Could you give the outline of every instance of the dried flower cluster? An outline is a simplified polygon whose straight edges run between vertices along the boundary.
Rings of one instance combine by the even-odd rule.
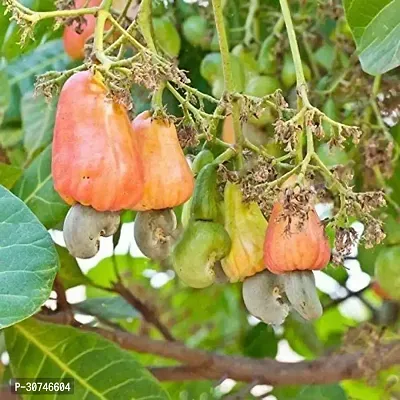
[[[275,139],[278,143],[282,143],[285,147],[285,151],[290,152],[294,150],[296,146],[298,139],[298,133],[302,130],[301,126],[297,125],[290,121],[277,120],[274,125],[275,133]]]
[[[364,232],[361,239],[366,248],[370,248],[377,244],[381,243],[385,239],[385,234],[383,230],[383,222],[373,216],[371,213],[377,209],[386,205],[386,203],[383,192],[379,191],[380,192],[375,192],[353,193],[346,198],[346,204],[345,206],[347,215],[356,215],[364,225]]]
[[[334,248],[332,259],[333,264],[339,265],[343,265],[345,259],[350,253],[358,238],[357,233],[354,228],[350,227],[351,228],[343,228],[340,227],[336,228]]]
[[[180,145],[182,149],[185,149],[189,147],[194,147],[198,145],[199,144],[199,140],[197,137],[197,130],[194,125],[184,121],[182,121],[177,127],[178,138]]]
[[[336,130],[332,127],[331,131],[332,137],[329,142],[330,148],[335,147],[339,147],[344,148],[343,144],[348,138],[352,138],[353,144],[357,144],[360,142],[360,138],[362,134],[362,132],[360,128],[356,126],[352,126],[340,125]]]
[[[304,224],[308,219],[310,211],[312,211],[315,197],[316,197],[316,192],[313,187],[305,187],[297,184],[293,187],[285,188],[283,194],[283,210],[279,218],[286,221],[287,225],[286,229],[288,234],[296,232],[300,232],[303,228]]]
[[[266,190],[266,185],[277,178],[277,172],[276,170],[269,160],[261,156],[259,156],[254,159],[247,159],[247,163],[248,167],[245,174],[241,178],[240,182],[243,195],[243,200],[246,202],[256,202],[265,216],[270,214],[274,201],[276,200],[279,189],[273,190]]]
[[[390,178],[393,173],[393,169],[392,162],[394,145],[392,141],[389,140],[385,137],[375,135],[366,142],[364,149],[365,165],[369,168],[373,169],[374,167],[378,167],[380,171],[385,178]]]

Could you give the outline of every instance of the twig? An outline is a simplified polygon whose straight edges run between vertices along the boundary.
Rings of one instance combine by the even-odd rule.
[[[54,281],[53,287],[57,295],[57,310],[61,312],[65,312],[68,316],[69,318],[69,323],[73,323],[74,321],[74,317],[71,305],[68,303],[64,286],[59,276],[60,275],[57,275]]]
[[[150,308],[143,302],[138,298],[127,288],[126,288],[121,281],[114,283],[113,288],[114,292],[119,294],[130,304],[142,314],[144,319],[156,327],[164,337],[166,339],[169,341],[175,341],[175,339],[168,329],[159,319],[155,312]]]

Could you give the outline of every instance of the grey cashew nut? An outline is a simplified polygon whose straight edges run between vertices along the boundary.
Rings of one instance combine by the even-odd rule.
[[[275,275],[267,270],[263,271],[245,279],[242,288],[242,293],[244,302],[247,309],[252,315],[260,319],[264,322],[273,325],[280,325],[284,322],[290,311],[290,307],[283,292],[283,283],[279,275]]]
[[[137,214],[134,225],[134,237],[138,247],[144,255],[154,260],[161,261],[167,259],[178,236],[180,231],[177,226],[177,219],[173,209],[164,209],[162,210],[154,210],[139,212]]]
[[[319,318],[323,312],[322,306],[319,299],[315,283],[315,278],[312,271],[294,271],[281,275],[283,282],[286,295],[293,308],[304,318],[308,320]]]
[[[103,212],[99,212],[91,207],[81,205],[78,203],[71,207],[64,221],[63,234],[66,246],[70,253],[74,257],[86,259],[95,256],[99,250],[100,240],[101,236],[107,237],[113,235],[117,230],[120,224],[120,216],[118,212],[113,212],[109,211]]]

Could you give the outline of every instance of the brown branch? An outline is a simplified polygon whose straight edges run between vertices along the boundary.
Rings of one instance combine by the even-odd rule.
[[[119,294],[130,304],[142,314],[144,319],[149,323],[155,326],[165,338],[169,341],[175,341],[175,339],[172,335],[167,327],[161,322],[156,313],[137,297],[127,288],[123,285],[121,281],[119,281],[113,284],[114,291]]]
[[[275,386],[281,385],[304,384],[325,384],[338,382],[345,379],[358,379],[363,377],[366,371],[362,366],[368,358],[369,351],[344,354],[338,354],[326,356],[313,361],[304,361],[296,363],[286,363],[267,358],[260,360],[237,356],[227,356],[190,348],[179,342],[166,342],[117,330],[113,331],[97,327],[81,326],[82,330],[99,334],[107,339],[116,343],[122,348],[142,353],[152,354],[182,362],[184,366],[149,368],[159,380],[172,380],[176,381],[195,380],[217,380],[223,377],[228,377],[239,381],[251,383],[255,381]],[[385,344],[377,344],[374,350],[374,354],[379,354],[379,371],[400,363],[400,340]],[[63,324],[68,324],[68,317],[63,313],[55,313],[51,315],[40,313],[35,316],[42,320]],[[374,359],[375,366],[378,361]]]
[[[149,371],[160,381],[177,381],[181,382],[185,381],[210,380],[219,379],[220,375],[217,379],[216,376],[212,371],[208,371],[206,368],[193,366],[175,366],[171,367],[149,367]],[[228,376],[225,377],[228,378]]]
[[[150,369],[159,380],[217,380],[224,376],[240,381],[251,383],[255,381],[275,386],[279,385],[306,384],[325,384],[338,382],[345,379],[357,379],[364,376],[365,370],[361,367],[368,357],[368,351],[349,354],[338,354],[322,357],[313,361],[304,361],[296,363],[286,363],[267,358],[260,360],[237,356],[227,356],[190,348],[179,342],[167,342],[133,334],[127,332],[106,330],[98,327],[80,326],[82,330],[96,333],[116,343],[122,348],[142,353],[152,354],[182,362],[184,366],[157,368]],[[379,355],[379,370],[385,369],[396,364],[400,364],[400,341],[397,340],[389,344],[377,344],[374,353]],[[47,315],[45,320],[61,323],[66,323],[59,315],[55,314],[54,317]]]
[[[118,294],[122,297],[135,309],[140,312],[146,322],[156,327],[164,337],[166,339],[169,341],[175,341],[175,339],[169,330],[160,320],[157,314],[147,304],[143,302],[128,289],[123,283],[116,269],[117,282],[113,283],[111,287],[107,287],[99,285],[93,282],[91,284],[93,287],[113,293]]]
[[[66,291],[61,279],[59,275],[57,274],[53,284],[53,288],[57,295],[57,310],[61,312],[65,312],[68,317],[70,322],[68,323],[73,323],[74,319],[73,312],[71,306],[68,302],[66,296]]]

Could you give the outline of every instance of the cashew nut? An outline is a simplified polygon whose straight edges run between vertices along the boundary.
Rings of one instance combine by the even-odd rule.
[[[244,302],[247,309],[252,315],[260,319],[267,324],[276,325],[281,325],[285,320],[289,313],[290,307],[282,291],[282,282],[280,276],[272,274],[267,270],[263,271],[245,279],[242,288],[242,293]]]
[[[172,209],[164,209],[162,210],[154,210],[139,212],[137,214],[134,225],[134,237],[137,245],[144,255],[152,259],[160,261],[167,259],[171,251],[171,248],[179,234],[179,229],[177,229],[177,221],[175,213]]]
[[[74,257],[86,259],[94,256],[99,250],[101,236],[107,237],[113,235],[117,230],[120,224],[120,213],[107,211],[105,212],[99,212],[91,207],[85,206],[78,203],[71,207],[64,221],[63,234],[66,246],[70,253]]]
[[[293,308],[304,318],[308,320],[319,318],[323,312],[322,306],[320,302],[316,288],[314,275],[312,271],[294,271],[281,275],[283,282],[286,295]]]

